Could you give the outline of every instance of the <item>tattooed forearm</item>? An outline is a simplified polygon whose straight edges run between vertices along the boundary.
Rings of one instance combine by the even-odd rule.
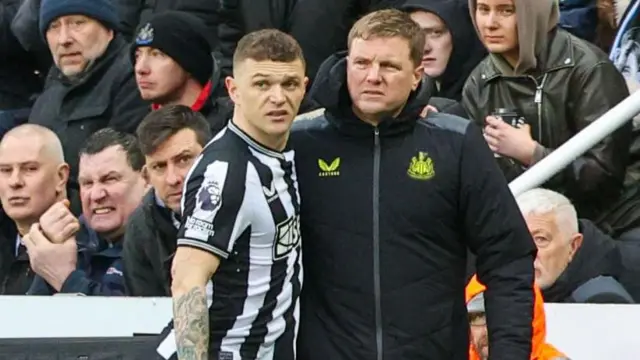
[[[207,303],[205,289],[201,287],[196,287],[184,294],[174,297],[173,305],[174,317],[174,325],[176,336],[177,351],[179,360],[208,360],[209,334],[209,320]]]

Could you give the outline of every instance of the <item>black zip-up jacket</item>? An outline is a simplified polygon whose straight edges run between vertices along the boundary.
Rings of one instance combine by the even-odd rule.
[[[177,246],[177,229],[172,220],[171,210],[159,205],[153,188],[144,197],[141,205],[133,212],[128,221],[125,233],[123,255],[124,275],[127,295],[132,296],[159,297],[171,296],[171,265]]]
[[[493,360],[527,360],[531,351],[535,247],[508,186],[478,128],[466,119],[434,112],[425,119],[418,117],[427,100],[417,101],[414,93],[398,118],[385,120],[376,128],[354,117],[346,88],[345,59],[335,55],[322,65],[311,91],[316,101],[326,109],[323,115],[295,122],[290,142],[296,152],[296,165],[301,197],[301,228],[303,240],[304,284],[301,296],[301,314],[297,353],[299,360],[459,360],[468,359],[468,322],[464,298],[467,247],[477,254],[477,267],[480,281],[487,285],[486,302]]]

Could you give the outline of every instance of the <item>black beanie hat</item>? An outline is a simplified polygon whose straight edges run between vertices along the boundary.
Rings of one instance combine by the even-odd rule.
[[[202,21],[198,17],[179,11],[164,11],[154,15],[145,23],[138,27],[134,41],[131,47],[131,61],[135,66],[135,52],[138,47],[149,47],[157,49],[169,56],[203,86],[209,81],[213,72],[213,58],[211,45],[205,36],[208,30]]]

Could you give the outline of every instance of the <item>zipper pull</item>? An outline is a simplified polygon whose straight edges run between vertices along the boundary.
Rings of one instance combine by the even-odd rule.
[[[379,129],[380,128],[376,127],[374,129],[374,134],[376,137],[379,136]]]
[[[542,102],[542,90],[541,88],[537,88],[535,94],[534,102],[537,104],[541,104]]]

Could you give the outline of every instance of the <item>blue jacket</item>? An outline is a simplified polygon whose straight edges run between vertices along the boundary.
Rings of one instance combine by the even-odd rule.
[[[70,274],[63,284],[60,293],[77,294],[83,294],[89,296],[124,296],[124,286],[123,267],[121,257],[122,241],[111,244],[102,239],[96,232],[89,228],[83,217],[80,217],[81,228],[76,237],[78,248],[78,254],[77,269]],[[43,279],[37,275],[26,295],[52,295],[58,292]]]

